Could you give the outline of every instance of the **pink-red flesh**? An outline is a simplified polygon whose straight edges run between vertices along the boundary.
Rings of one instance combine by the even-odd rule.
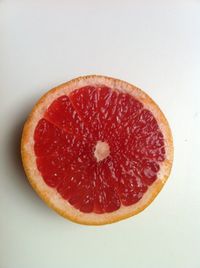
[[[120,208],[121,205],[128,206],[137,203],[148,189],[149,186],[157,179],[157,175],[160,168],[160,164],[165,158],[165,151],[163,134],[159,128],[156,120],[151,112],[143,107],[142,103],[137,100],[132,96],[118,91],[105,86],[93,87],[95,86],[88,86],[75,90],[68,95],[64,95],[58,98],[48,107],[43,118],[37,124],[34,134],[34,148],[36,156],[37,166],[44,180],[47,185],[56,189],[61,196],[77,209],[83,212],[88,213],[92,212],[97,213],[113,212]],[[94,155],[95,146],[98,141],[103,141],[108,143],[110,150],[110,155],[98,163]]]

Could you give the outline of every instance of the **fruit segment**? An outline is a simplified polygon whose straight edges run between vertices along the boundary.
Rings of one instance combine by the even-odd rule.
[[[45,113],[44,118],[62,130],[64,130],[68,133],[70,133],[77,137],[79,137],[83,139],[86,138],[88,139],[90,134],[79,116],[77,112],[74,108],[68,96],[65,95],[60,97],[53,101],[53,102],[50,106]]]
[[[103,85],[89,86],[73,90],[68,96],[66,95],[61,96],[54,100],[45,113],[43,118],[37,124],[34,135],[34,148],[36,156],[37,167],[47,185],[56,189],[61,196],[75,208],[85,213],[109,213],[117,210],[122,206],[129,206],[135,204],[142,198],[144,194],[157,178],[157,175],[160,169],[160,163],[165,160],[165,151],[164,138],[155,118],[151,112],[145,108],[142,103],[129,94],[123,93]]]

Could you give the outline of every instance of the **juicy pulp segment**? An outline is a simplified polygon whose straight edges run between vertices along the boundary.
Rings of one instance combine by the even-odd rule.
[[[87,213],[91,212],[100,213],[111,212],[119,209],[121,205],[128,206],[138,202],[142,197],[149,187],[157,178],[157,174],[160,169],[160,164],[165,158],[165,153],[164,138],[152,113],[143,107],[142,103],[129,94],[119,92],[118,90],[98,85],[100,86],[89,86],[74,90],[69,96],[64,95],[56,99],[48,108],[43,118],[39,121],[34,134],[34,147],[36,158],[37,166],[46,184],[57,189],[61,196],[65,199],[73,206],[83,212]],[[104,159],[98,162],[94,155],[95,146],[99,141],[106,142],[109,146],[110,154]]]

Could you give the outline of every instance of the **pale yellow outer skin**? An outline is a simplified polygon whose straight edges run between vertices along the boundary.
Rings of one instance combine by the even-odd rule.
[[[100,225],[112,223],[132,216],[137,214],[146,208],[151,203],[161,190],[170,175],[173,161],[173,141],[171,131],[168,123],[163,113],[154,101],[145,93],[140,89],[126,82],[114,78],[95,75],[88,76],[85,76],[74,79],[55,88],[49,91],[37,102],[29,116],[24,126],[21,143],[21,152],[24,169],[30,183],[39,196],[47,203],[47,205],[53,209],[62,216],[77,223],[89,225]],[[90,213],[83,213],[76,209],[60,196],[55,189],[46,185],[42,178],[40,173],[37,168],[33,145],[34,145],[33,134],[38,121],[42,118],[44,113],[47,108],[55,99],[64,94],[68,94],[72,91],[86,85],[105,85],[110,87],[132,95],[143,103],[144,107],[150,110],[154,115],[164,136],[165,141],[166,157],[165,161],[160,165],[160,169],[157,180],[152,184],[139,202],[128,207],[122,206],[116,211],[109,213],[100,214]]]

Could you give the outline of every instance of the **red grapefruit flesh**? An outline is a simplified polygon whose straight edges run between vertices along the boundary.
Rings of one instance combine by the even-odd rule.
[[[133,215],[144,209],[154,198],[160,190],[169,175],[173,158],[172,136],[166,119],[158,107],[147,95],[137,88],[119,80],[98,76],[89,76],[75,79],[48,92],[36,105],[24,128],[22,143],[22,158],[27,175],[34,188],[47,203],[63,216],[80,223],[89,224],[104,224],[116,221]]]

